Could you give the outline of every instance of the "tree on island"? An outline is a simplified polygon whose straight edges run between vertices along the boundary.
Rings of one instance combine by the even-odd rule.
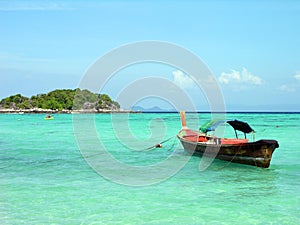
[[[115,101],[114,101],[106,94],[102,94],[98,96],[100,97],[99,98],[97,108],[100,109],[107,109],[112,108],[119,109],[120,107],[119,103]]]
[[[18,94],[2,99],[0,103],[0,107],[5,108],[22,109],[27,109],[31,108],[31,104],[29,98],[26,97],[21,95],[22,94]]]
[[[106,94],[97,94],[93,93],[88,90],[82,90],[78,88],[76,89],[69,89],[55,90],[50,92],[46,94],[40,94],[33,96],[29,98],[18,94],[5,98],[0,101],[0,108],[13,109],[30,109],[35,108],[57,110],[59,111],[64,110],[82,110],[80,109],[89,110],[93,109],[100,110],[104,109],[111,110],[116,110],[120,109],[119,103],[114,101]]]

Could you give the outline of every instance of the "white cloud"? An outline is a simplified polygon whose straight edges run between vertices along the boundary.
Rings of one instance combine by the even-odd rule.
[[[59,1],[27,1],[17,0],[13,1],[9,0],[2,0],[0,7],[0,11],[35,11],[54,10],[61,10],[70,9],[70,8],[65,6],[64,3],[63,3]]]
[[[285,85],[281,85],[279,88],[280,91],[285,92],[289,92],[287,93],[294,92],[296,91],[295,87],[292,87],[294,86],[284,84]]]
[[[233,70],[229,73],[222,72],[220,77],[219,78],[219,82],[223,84],[235,83],[236,84],[248,84],[257,85],[261,85],[263,84],[263,80],[258,76],[256,76],[251,73],[245,68],[243,68],[241,72],[239,71]]]
[[[194,86],[194,82],[189,76],[184,74],[182,71],[178,70],[172,72],[173,76],[173,82],[177,85],[182,88],[192,88]]]
[[[298,72],[295,76],[294,74],[294,78],[298,80],[300,80],[300,72]]]
[[[239,72],[235,70],[231,70],[231,73],[228,73],[222,72],[220,77],[219,78],[220,83],[228,84],[230,82],[235,81],[239,82],[241,79],[240,73]]]
[[[296,92],[299,88],[299,83],[297,82],[292,82],[294,83],[284,84],[279,87],[280,92],[281,91],[282,92],[289,93]],[[299,81],[300,81],[300,73],[298,70],[295,75],[292,77],[295,79]]]

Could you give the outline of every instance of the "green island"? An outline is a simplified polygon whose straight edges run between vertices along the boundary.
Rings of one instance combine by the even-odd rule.
[[[14,113],[18,112],[31,113],[72,113],[76,112],[91,113],[114,112],[123,112],[125,111],[120,109],[120,104],[117,102],[111,99],[109,95],[105,94],[97,94],[85,89],[84,90],[78,89],[58,89],[47,93],[34,95],[29,98],[24,96],[20,94],[13,95],[5,98],[0,101],[0,113]]]

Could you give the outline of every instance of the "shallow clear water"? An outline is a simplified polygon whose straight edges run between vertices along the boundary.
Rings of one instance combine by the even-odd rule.
[[[272,224],[300,224],[299,210],[300,206],[299,186],[300,182],[300,149],[299,144],[300,114],[227,114],[227,119],[237,119],[247,121],[256,132],[256,139],[266,138],[278,140],[280,147],[274,152],[270,168],[264,169],[216,160],[204,171],[199,171],[200,157],[194,156],[190,158],[184,153],[182,147],[174,137],[181,128],[179,114],[119,114],[112,117],[108,114],[88,115],[79,115],[82,122],[93,119],[98,136],[105,148],[115,159],[132,166],[154,166],[174,154],[181,160],[189,159],[184,167],[172,176],[152,185],[136,187],[114,183],[108,177],[104,178],[92,169],[82,156],[76,138],[76,132],[84,132],[73,128],[73,115],[55,114],[55,120],[45,121],[43,115],[4,115],[0,115],[0,169],[1,173],[0,212],[1,224]],[[187,115],[189,127],[197,129],[197,117],[203,123],[210,118],[210,114]],[[147,148],[171,137],[171,139],[163,144],[163,148],[147,150]],[[231,128],[226,127],[225,135],[230,136],[235,135]],[[123,175],[127,179],[126,171],[114,171]],[[89,146],[94,147],[92,138]],[[145,181],[149,178],[145,172]],[[129,130],[125,129],[129,123]]]

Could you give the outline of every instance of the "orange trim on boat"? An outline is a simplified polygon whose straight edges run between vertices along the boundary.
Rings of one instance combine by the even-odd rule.
[[[223,138],[225,139],[221,139],[221,144],[237,144],[248,143],[248,139],[237,139]]]

